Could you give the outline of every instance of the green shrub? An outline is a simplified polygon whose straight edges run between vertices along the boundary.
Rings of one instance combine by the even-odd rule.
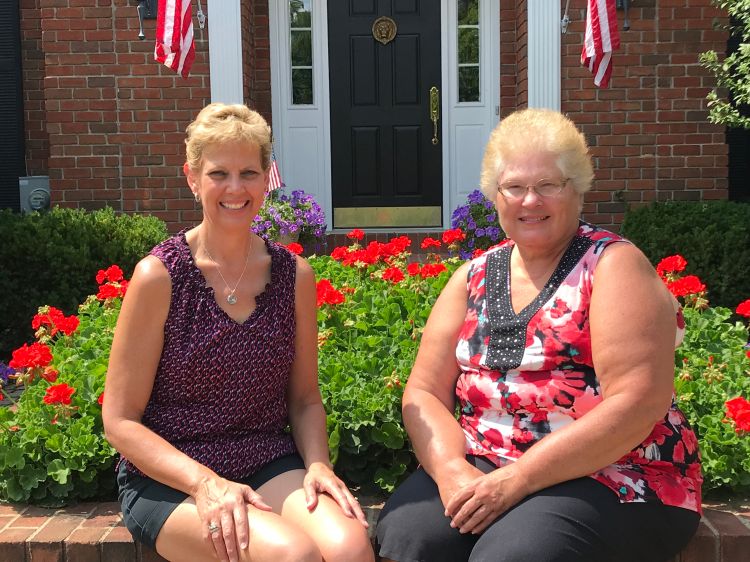
[[[666,202],[632,210],[626,213],[622,227],[622,234],[638,246],[655,265],[665,255],[682,254],[692,266],[693,272],[703,280],[709,289],[708,298],[711,305],[733,308],[750,294],[750,204],[724,201],[708,201],[704,202]]]
[[[32,339],[29,321],[40,304],[48,303],[70,314],[92,292],[94,275],[103,264],[118,263],[130,275],[135,265],[153,246],[167,237],[165,223],[154,217],[115,214],[111,209],[91,212],[54,207],[50,212],[21,215],[5,210],[0,213],[0,292],[0,358],[8,357],[11,350]]]

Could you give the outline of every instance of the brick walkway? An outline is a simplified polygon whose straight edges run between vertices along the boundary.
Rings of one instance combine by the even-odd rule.
[[[87,503],[57,510],[18,505],[0,505],[0,562],[164,562],[162,558],[148,548],[134,542],[121,522],[118,503]],[[688,546],[673,562],[747,562],[750,558],[750,512],[736,514],[707,508],[697,534]],[[372,531],[382,505],[366,498],[360,498]]]

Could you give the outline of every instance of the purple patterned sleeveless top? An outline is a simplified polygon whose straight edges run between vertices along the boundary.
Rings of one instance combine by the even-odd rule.
[[[243,324],[239,324],[226,314],[216,302],[213,289],[207,285],[201,272],[194,262],[183,231],[153,248],[151,253],[163,262],[171,278],[172,290],[170,306],[164,330],[164,344],[151,395],[141,422],[184,453],[224,477],[235,480],[248,476],[276,458],[296,452],[295,444],[286,429],[288,422],[286,392],[294,355],[295,329],[295,294],[296,258],[284,248],[274,243],[265,243],[271,258],[271,281],[256,298],[256,308]],[[136,467],[128,462],[128,471],[141,474]]]

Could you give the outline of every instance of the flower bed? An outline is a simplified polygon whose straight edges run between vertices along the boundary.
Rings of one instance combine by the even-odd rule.
[[[309,258],[317,276],[320,387],[328,415],[329,447],[338,472],[353,486],[389,493],[416,464],[401,422],[400,400],[431,305],[462,259],[428,254],[424,261],[411,262],[410,238],[403,236],[361,247],[362,231],[351,231],[349,245],[335,248],[330,255]],[[0,499],[55,505],[96,497],[112,497],[114,451],[103,437],[101,414],[102,393],[113,329],[127,284],[116,265],[96,275],[101,289],[82,304],[76,316],[66,316],[52,307],[42,307],[32,321],[38,340],[15,351],[9,369],[0,365],[3,384],[20,383],[26,388],[13,407],[0,409]],[[750,353],[745,347],[749,332],[740,317],[750,317],[750,300],[740,304],[735,311],[709,307],[701,280],[684,274],[687,264],[676,255],[661,262],[658,271],[672,292],[685,304],[686,340],[676,353],[675,382],[676,399],[699,434],[707,489],[750,492],[750,402]],[[422,243],[423,250],[442,250],[446,244],[454,255],[464,241],[463,231],[450,229],[439,239],[426,238]],[[289,248],[301,252],[299,244]]]

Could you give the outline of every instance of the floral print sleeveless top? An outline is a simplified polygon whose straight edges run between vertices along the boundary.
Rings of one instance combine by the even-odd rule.
[[[512,309],[508,287],[510,258],[513,242],[508,239],[472,261],[468,275],[468,309],[456,349],[456,357],[461,370],[456,389],[461,410],[460,423],[466,437],[468,454],[483,456],[499,466],[518,458],[536,442],[587,413],[602,401],[599,382],[593,367],[588,313],[596,264],[604,249],[611,243],[627,241],[617,235],[586,223],[581,223],[578,231],[548,282],[533,302],[517,315]],[[590,475],[613,491],[622,502],[657,502],[701,512],[701,468],[696,436],[673,399],[669,411],[644,441],[616,462]],[[684,322],[678,312],[677,346],[682,341]]]

